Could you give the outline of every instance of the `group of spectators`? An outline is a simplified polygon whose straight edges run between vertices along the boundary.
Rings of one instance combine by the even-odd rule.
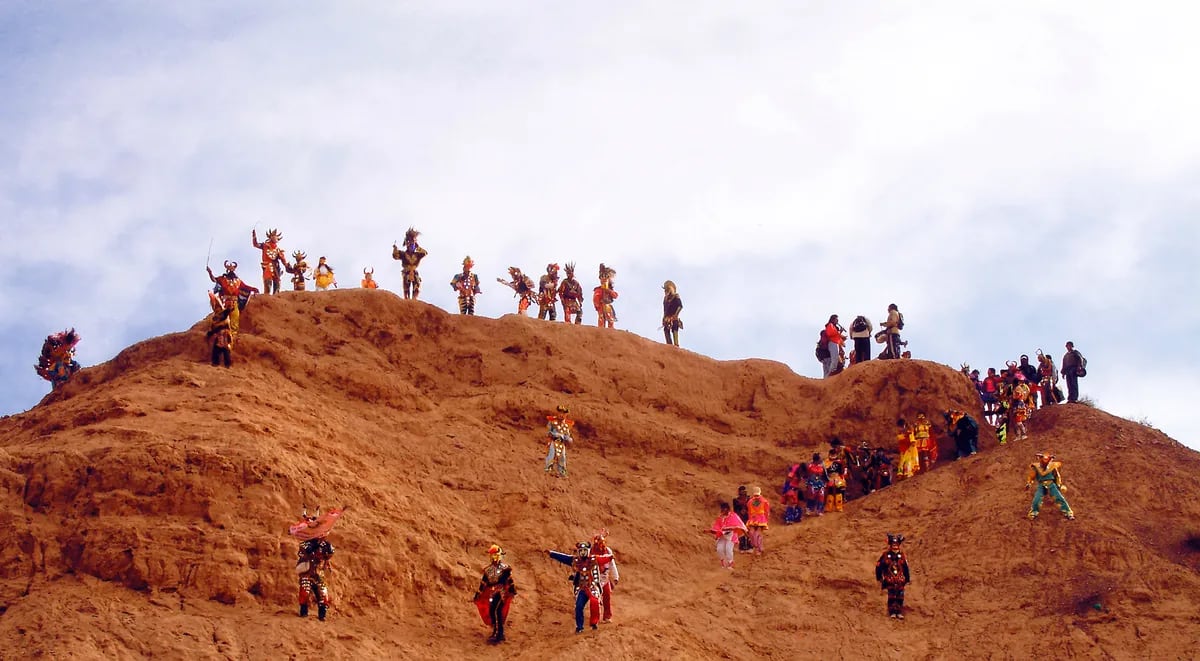
[[[983,406],[985,418],[995,427],[1008,431],[1021,428],[1026,417],[1039,408],[1064,402],[1075,402],[1079,400],[1078,379],[1086,375],[1086,359],[1069,340],[1065,346],[1066,350],[1059,370],[1050,355],[1037,351],[1037,365],[1031,364],[1028,354],[1022,354],[1017,361],[1007,361],[1005,369],[988,368],[986,377],[980,378],[979,370],[970,370],[965,364],[963,369],[979,393]],[[1067,389],[1065,396],[1059,385],[1061,378],[1066,381]]]
[[[816,350],[816,357],[823,365],[823,378],[842,372],[846,365],[860,363],[871,359],[871,339],[885,346],[877,359],[908,358],[912,355],[907,351],[902,352],[900,348],[908,344],[899,336],[904,327],[904,318],[897,305],[893,303],[888,306],[887,317],[877,333],[873,323],[866,316],[860,315],[851,323],[849,330],[840,325],[839,316],[832,314],[820,334]],[[846,344],[848,340],[853,340],[853,347],[847,357]]]

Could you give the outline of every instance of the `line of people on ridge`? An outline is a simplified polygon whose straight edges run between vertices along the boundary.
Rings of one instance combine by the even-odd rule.
[[[988,368],[987,376],[981,379],[979,370],[972,370],[968,364],[962,364],[962,372],[971,380],[981,399],[985,418],[996,429],[1000,443],[1005,443],[1011,430],[1016,441],[1028,437],[1026,422],[1037,409],[1064,402],[1064,396],[1059,386],[1060,374],[1065,378],[1068,390],[1065,401],[1069,403],[1078,402],[1078,379],[1086,376],[1087,359],[1068,341],[1065,346],[1061,372],[1056,367],[1052,357],[1037,349],[1037,366],[1032,365],[1028,354],[1022,354],[1018,361],[1008,361],[1005,368],[998,373],[995,368]]]
[[[905,325],[904,316],[899,310],[897,304],[893,303],[888,306],[887,317],[877,333],[871,320],[862,315],[857,316],[848,330],[841,325],[837,314],[832,314],[820,332],[814,355],[823,366],[823,377],[827,378],[844,370],[847,366],[871,360],[871,339],[885,346],[876,359],[911,358],[911,352],[900,350],[909,343],[900,337]],[[846,345],[848,340],[853,340],[853,347],[847,356]]]

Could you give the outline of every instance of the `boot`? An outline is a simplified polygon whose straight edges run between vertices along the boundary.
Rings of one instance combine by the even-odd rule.
[[[307,617],[309,609],[307,602],[299,605],[299,617]]]
[[[325,621],[326,617],[327,610],[327,606],[324,604],[318,604],[318,621]]]
[[[835,497],[835,508],[837,512],[843,512],[844,500],[844,494],[839,493]]]

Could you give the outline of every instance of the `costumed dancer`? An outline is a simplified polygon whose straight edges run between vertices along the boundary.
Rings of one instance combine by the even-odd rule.
[[[510,566],[503,562],[505,551],[499,546],[493,543],[487,551],[491,560],[490,564],[484,569],[479,586],[473,599],[484,624],[493,628],[488,642],[494,644],[505,641],[504,629],[511,603],[517,593]]]
[[[331,266],[327,264],[326,257],[320,256],[317,267],[313,270],[314,276],[314,282],[318,291],[325,291],[331,286],[337,288],[338,284],[335,277],[334,270]]]
[[[1031,464],[1027,477],[1026,488],[1033,487],[1035,491],[1028,516],[1032,520],[1038,516],[1043,497],[1048,495],[1055,500],[1066,519],[1071,520],[1075,519],[1073,512],[1063,494],[1068,489],[1062,484],[1061,471],[1061,462],[1055,460],[1055,456],[1048,452],[1041,452],[1036,454],[1038,461]]]
[[[878,560],[875,571],[876,579],[880,584],[881,588],[887,591],[887,609],[889,617],[903,620],[904,591],[907,584],[911,582],[909,567],[905,556],[900,546],[904,540],[904,535],[887,533],[888,546]]]
[[[958,459],[977,454],[978,448],[978,424],[973,417],[960,410],[952,409],[944,413],[944,418],[950,426],[952,436],[955,440],[957,456]],[[1005,424],[997,429],[997,437],[1000,444],[1005,444]]]
[[[675,284],[670,280],[666,280],[663,285],[664,294],[663,303],[663,319],[662,326],[666,343],[679,347],[679,330],[683,328],[682,322],[679,318],[683,305]]]
[[[556,305],[558,296],[559,280],[559,264],[554,263],[547,265],[547,272],[540,277],[538,287],[539,320],[556,321]]]
[[[602,591],[601,599],[602,613],[601,623],[607,623],[612,621],[612,615],[611,596],[620,578],[613,551],[607,544],[607,537],[608,533],[606,529],[602,529],[596,532],[592,540],[591,555],[596,561],[600,572]]]
[[[574,555],[551,550],[545,550],[551,559],[570,566],[573,570],[571,581],[574,587],[576,633],[582,633],[584,629],[584,607],[588,606],[590,610],[588,622],[593,630],[598,628],[600,617],[600,602],[603,592],[598,561],[591,556],[591,543],[584,541],[576,544]]]
[[[285,265],[285,271],[292,275],[291,280],[294,291],[306,291],[306,280],[312,277],[312,273],[308,267],[305,253],[298,250],[292,253],[293,261],[292,265]]]
[[[561,478],[567,477],[567,446],[574,442],[571,431],[575,423],[572,419],[568,417],[569,409],[564,405],[558,405],[556,409],[556,414],[547,415],[548,426],[547,424],[548,448],[545,463],[545,472]]]
[[[831,442],[831,446],[825,466],[828,479],[825,500],[825,511],[844,512],[844,501],[849,471],[849,463],[846,457],[845,449],[840,439],[835,437]]]
[[[211,366],[217,366],[223,361],[225,368],[231,367],[232,360],[231,355],[232,351],[233,337],[229,322],[231,310],[224,307],[219,298],[210,292],[210,302],[213,312],[210,318],[210,327],[206,334],[206,338],[211,342]]]
[[[363,278],[360,284],[362,288],[371,289],[378,289],[378,283],[373,278],[373,267],[363,269]]]
[[[1017,384],[1013,387],[1012,402],[1012,414],[1016,435],[1015,440],[1023,440],[1027,438],[1026,422],[1033,406],[1032,401],[1031,389],[1023,373],[1017,373]]]
[[[738,487],[737,494],[732,502],[732,511],[744,522],[749,516],[747,505],[749,501],[748,486],[742,485]],[[753,549],[750,544],[749,536],[741,535],[738,539],[738,551],[746,553],[751,552]]]
[[[528,308],[537,299],[534,289],[534,283],[532,279],[524,274],[519,268],[510,266],[508,270],[511,280],[507,281],[502,278],[497,278],[496,281],[514,290],[514,296],[518,297],[518,314],[526,317]]]
[[[261,250],[261,264],[263,276],[263,294],[279,294],[282,271],[288,267],[285,251],[277,245],[283,238],[281,233],[275,229],[268,230],[266,241],[260,243],[257,238],[256,230],[252,229],[252,246]]]
[[[923,472],[928,471],[937,460],[937,446],[932,434],[932,425],[927,418],[924,413],[918,413],[913,428],[913,439],[917,450],[919,470]]]
[[[599,286],[595,287],[593,293],[593,304],[598,316],[597,327],[613,328],[617,319],[613,303],[618,297],[618,293],[613,288],[613,281],[616,274],[616,270],[601,263],[599,269]]]
[[[887,454],[884,448],[880,447],[875,449],[870,461],[868,468],[872,492],[891,485],[893,480],[893,475],[894,471],[893,467],[892,460]]]
[[[582,318],[583,292],[581,285],[574,275],[575,265],[572,261],[565,265],[565,279],[560,283],[558,293],[563,305],[564,323],[571,323],[571,318],[574,314],[574,324],[581,324]]]
[[[915,476],[920,471],[919,459],[916,445],[914,441],[912,428],[908,425],[904,419],[898,419],[896,435],[899,455],[897,471],[897,476],[901,479]]]
[[[714,520],[710,530],[716,540],[716,552],[723,568],[732,570],[734,565],[734,548],[740,536],[747,534],[747,527],[741,518],[731,510],[730,504],[726,502],[720,502],[720,515]]]
[[[761,555],[764,551],[764,535],[769,526],[770,503],[762,496],[761,487],[754,487],[751,491],[751,497],[747,503],[748,518],[745,522],[748,530],[747,534],[755,553]]]
[[[781,504],[784,508],[783,523],[787,525],[801,522],[804,509],[800,503],[803,486],[803,481],[802,477],[804,466],[798,463],[790,466],[781,489]]]
[[[825,509],[825,502],[826,488],[829,478],[824,464],[819,453],[814,453],[811,461],[805,468],[804,472],[806,489],[805,493],[806,513],[810,515],[822,516]]]
[[[305,507],[300,521],[289,527],[289,534],[300,540],[296,569],[299,579],[299,615],[307,618],[310,603],[315,601],[318,607],[318,620],[326,620],[327,609],[331,602],[327,577],[328,572],[332,571],[331,559],[336,550],[326,537],[349,506],[339,508],[335,508],[322,515],[319,506],[315,515],[309,515]]]
[[[393,244],[392,259],[401,261],[403,278],[403,294],[405,299],[419,299],[421,280],[418,270],[419,264],[424,257],[428,254],[426,250],[420,247],[417,242],[420,232],[411,227],[406,231],[403,243],[404,247],[403,251]]]
[[[453,290],[457,292],[460,315],[474,315],[475,296],[482,293],[477,275],[471,271],[474,264],[473,260],[467,255],[462,262],[463,270],[452,278],[450,285]]]
[[[244,308],[252,294],[258,293],[258,289],[247,284],[237,276],[236,271],[238,265],[236,261],[225,261],[224,266],[226,270],[222,276],[214,276],[211,267],[205,267],[211,281],[215,283],[213,291],[220,299],[223,306],[229,310],[229,325],[232,336],[235,340],[240,327],[240,313]]]
[[[34,368],[37,374],[51,383],[52,391],[56,390],[67,382],[71,376],[81,369],[80,364],[74,360],[75,348],[81,338],[74,328],[49,335],[44,341],[38,363]]]

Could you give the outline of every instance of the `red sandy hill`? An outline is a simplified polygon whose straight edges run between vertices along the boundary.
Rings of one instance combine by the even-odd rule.
[[[1081,405],[1055,407],[1033,416],[1030,440],[998,447],[987,437],[978,456],[848,503],[845,513],[771,528],[764,557],[740,556],[734,573],[721,571],[705,529],[715,516],[715,503],[746,483],[776,494],[786,466],[825,449],[828,438],[890,443],[896,416],[961,407],[979,412],[969,383],[950,368],[922,361],[870,362],[826,382],[799,377],[782,364],[760,360],[721,362],[624,333],[520,318],[464,318],[381,291],[357,290],[256,297],[246,312],[232,371],[206,365],[205,321],[188,331],[140,342],[104,364],[88,369],[32,411],[0,420],[0,523],[0,658],[527,658],[846,658],[1186,658],[1200,650],[1200,456],[1153,430]],[[303,501],[354,506],[335,530],[334,615],[325,623],[295,617],[294,541],[283,534]],[[545,558],[542,548],[565,549],[604,526],[623,566],[614,624],[574,636],[566,568]],[[503,648],[485,646],[486,632],[469,602],[491,542],[505,546],[520,589]],[[1042,447],[1060,456],[1078,521],[1065,522],[1050,505],[1039,522],[1027,522],[1023,470]],[[903,532],[914,573],[906,622],[889,621],[872,570],[887,531]],[[544,415],[563,402],[579,422],[567,481],[542,472]]]

